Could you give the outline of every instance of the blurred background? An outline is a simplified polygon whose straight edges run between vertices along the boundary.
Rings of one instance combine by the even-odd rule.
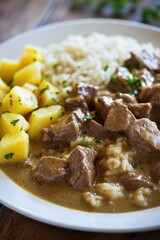
[[[67,20],[71,19],[92,18],[111,18],[131,20],[133,21],[140,22],[160,27],[160,0],[0,0],[0,42],[1,42],[23,31],[33,28],[48,24],[55,22]]]

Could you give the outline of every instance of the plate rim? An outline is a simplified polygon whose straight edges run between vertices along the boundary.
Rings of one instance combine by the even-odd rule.
[[[27,31],[25,31],[12,37],[1,43],[0,44],[0,48],[4,46],[17,39],[19,39],[36,32],[39,32],[51,29],[57,27],[61,26],[64,27],[72,25],[83,24],[103,23],[130,26],[147,30],[152,30],[152,31],[160,33],[160,28],[154,26],[150,26],[146,24],[134,22],[126,20],[109,19],[97,18],[99,19],[93,18],[85,18],[87,19],[82,19],[70,20],[54,23],[53,23],[35,28]],[[127,232],[136,232],[148,230],[152,230],[160,228],[160,220],[157,225],[151,226],[136,227],[124,228],[112,227],[114,228],[97,228],[94,226],[85,226],[81,227],[77,224],[73,225],[68,225],[64,223],[57,222],[47,219],[32,212],[24,208],[20,208],[19,206],[13,205],[8,201],[4,200],[0,195],[0,201],[4,205],[17,212],[21,214],[31,218],[35,220],[41,221],[41,222],[65,228],[84,231],[97,232],[110,232],[114,233]],[[151,212],[150,208],[146,210],[144,210],[126,213],[115,213],[110,215],[114,216],[113,215],[119,216],[118,215],[124,216],[127,214],[132,214],[134,215],[138,213],[146,212],[144,213]],[[2,176],[13,183],[15,185],[22,190],[26,192],[26,191],[11,180],[1,171],[0,172],[0,180]],[[52,203],[49,203],[50,204],[54,205],[59,208],[67,209],[67,211],[79,212],[83,213],[80,211],[63,207]],[[92,213],[86,212],[90,214],[100,215],[104,215],[108,216],[111,214],[105,213]],[[37,197],[31,193],[27,192],[27,193],[33,197],[42,200],[40,201],[48,202],[44,200]],[[152,210],[157,209],[160,211],[160,207],[155,207],[157,208],[152,208]],[[0,193],[4,192],[0,190]]]

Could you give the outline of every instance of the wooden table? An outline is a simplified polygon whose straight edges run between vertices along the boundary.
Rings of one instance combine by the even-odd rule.
[[[50,0],[0,0],[0,42],[1,42],[14,35],[20,32],[49,23],[70,19],[82,18],[95,17],[100,17],[92,14],[90,11],[74,11],[70,9],[70,0],[56,0],[58,1]],[[135,240],[152,240],[156,240],[160,238],[160,230],[144,232],[141,233],[117,234],[93,233],[68,230],[56,227],[50,226],[46,224],[40,223],[23,216],[1,205],[0,216],[0,240],[42,240],[52,240],[50,239],[59,240],[59,239],[66,240],[102,240],[106,239],[119,240],[128,240],[126,239]],[[132,15],[125,18],[130,19],[138,20],[140,17],[140,8],[138,8],[135,16]],[[141,2],[139,6],[141,6],[152,1],[146,0]]]

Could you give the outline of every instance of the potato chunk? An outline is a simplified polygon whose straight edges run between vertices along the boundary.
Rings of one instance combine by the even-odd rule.
[[[58,88],[57,88],[49,82],[45,80],[42,80],[40,84],[39,83],[38,92],[38,96],[40,108],[41,107],[53,105],[59,104],[62,99],[59,93],[59,92]]]
[[[7,93],[10,91],[10,87],[0,78],[0,90],[2,90]]]
[[[23,131],[22,131],[18,133],[9,133],[4,136],[0,142],[0,164],[15,163],[26,160],[29,156],[29,138],[28,134]]]
[[[25,67],[21,69],[17,72],[15,73],[14,78],[12,85],[15,86],[21,86],[25,83],[27,82],[32,84],[34,85],[38,85],[40,83],[41,79],[41,64],[39,62],[35,62],[31,64],[30,64]]]
[[[5,113],[1,115],[0,120],[0,137],[2,138],[5,134],[10,133],[19,132],[23,130],[26,131],[29,129],[29,124],[23,116],[19,114],[11,113]]]
[[[36,61],[42,61],[42,57],[41,53],[39,49],[31,45],[27,45],[24,49],[22,54],[21,59],[20,59],[18,68],[20,69]]]
[[[55,105],[53,106],[48,107],[44,108],[41,108],[35,111],[33,111],[29,119],[30,128],[28,132],[29,135],[31,139],[40,140],[41,136],[42,127],[43,128],[48,127],[52,124],[60,117],[64,114],[64,108],[59,105]]]
[[[29,83],[25,83],[22,87],[34,93],[35,94],[37,94],[38,87],[34,85]]]
[[[7,93],[0,89],[0,101],[2,105],[2,101],[3,99],[7,94]]]
[[[5,97],[2,101],[2,104],[0,108],[0,113],[7,112],[18,113],[22,115],[24,115],[28,113],[37,108],[37,99],[35,95],[31,92],[30,91],[18,86],[16,86],[11,89],[11,90]]]
[[[8,84],[9,83],[13,80],[13,77],[16,72],[18,69],[18,62],[16,61],[5,59],[3,59],[0,64],[0,76],[3,80],[4,81]]]

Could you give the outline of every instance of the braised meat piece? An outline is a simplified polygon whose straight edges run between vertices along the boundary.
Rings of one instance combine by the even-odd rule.
[[[154,78],[152,74],[146,69],[142,69],[138,71],[137,69],[135,76],[140,79],[142,80],[142,86],[144,86],[148,87],[152,86],[153,82],[154,82]]]
[[[149,154],[158,154],[156,153],[160,152],[160,132],[157,127],[156,123],[146,118],[142,118],[142,119],[137,120],[131,125],[129,130],[128,132],[128,136],[130,144],[138,150],[144,153]]]
[[[97,87],[92,85],[83,83],[80,83],[71,91],[70,96],[72,97],[80,95],[83,96],[87,104],[92,104],[92,103],[94,99],[97,95]]]
[[[155,181],[159,181],[160,179],[160,162],[159,162],[153,166],[150,172],[150,174],[153,180]]]
[[[95,107],[98,114],[103,120],[106,120],[108,114],[111,108],[111,104],[113,101],[111,97],[103,96],[102,97],[98,97],[98,98],[95,104]]]
[[[115,93],[120,92],[124,93],[130,91],[130,87],[127,83],[128,78],[129,79],[132,79],[133,77],[133,75],[129,72],[127,68],[123,67],[119,67],[119,69],[118,67],[115,73],[112,77],[110,81],[107,86],[107,87],[111,92]]]
[[[129,94],[125,93],[117,93],[116,95],[116,99],[122,99],[124,104],[126,105],[131,104],[137,103],[137,101],[134,95]]]
[[[82,124],[83,124],[85,114],[79,109],[68,114],[57,120],[55,124],[52,125],[48,128],[44,128],[42,132],[42,142],[46,145],[54,147],[57,147],[70,145],[70,142],[74,140],[76,140],[80,133]]]
[[[141,52],[135,52],[137,51],[131,52],[131,58],[127,60],[126,60],[124,65],[130,69],[130,70],[137,69],[147,68],[150,71],[159,71],[160,69],[159,60],[154,53],[151,52],[146,50],[142,50]]]
[[[35,169],[33,173],[33,176],[40,181],[54,182],[58,182],[63,181],[66,179],[67,175],[67,163],[65,159],[57,157],[49,156],[43,156],[40,160],[37,167]]]
[[[129,173],[125,173],[122,177],[121,180],[122,184],[126,190],[136,190],[142,187],[147,188],[152,188],[150,189],[154,188],[154,184],[148,179],[139,174],[138,174],[134,172],[127,172]]]
[[[88,107],[86,102],[84,96],[80,95],[75,97],[70,97],[65,100],[65,104],[66,108],[68,111],[72,111],[78,108],[80,108],[84,110],[88,110]]]
[[[87,127],[87,134],[92,137],[96,137],[101,140],[103,140],[107,138],[112,139],[114,139],[116,136],[116,134],[107,130],[103,125],[93,120],[92,120],[88,122]]]
[[[160,107],[160,83],[156,83],[158,84],[154,84],[150,87],[146,87],[142,88],[142,89],[138,97],[141,102],[151,102],[152,104],[152,105]]]
[[[69,176],[69,182],[72,186],[74,189],[84,191],[91,189],[95,180],[95,173],[94,162],[97,156],[97,152],[95,150],[80,146],[77,146],[71,153],[71,154],[68,160],[69,164],[68,172]]]
[[[133,104],[130,104],[128,105],[128,109],[132,112],[135,117],[139,119],[140,118],[145,118],[149,117],[149,116],[151,112],[152,107],[150,103],[137,103]]]
[[[105,122],[104,125],[107,130],[114,132],[119,132],[127,130],[130,125],[135,119],[132,113],[128,110],[127,106],[124,105],[121,100],[117,100],[113,102],[112,105],[111,109]]]

